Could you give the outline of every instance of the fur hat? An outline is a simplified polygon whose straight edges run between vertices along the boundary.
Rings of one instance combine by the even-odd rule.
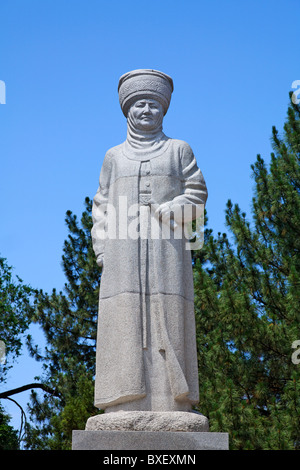
[[[163,107],[164,113],[165,115],[170,103],[171,97],[174,87],[172,78],[162,72],[150,69],[139,69],[126,73],[120,77],[118,88],[120,105],[125,116],[127,117],[128,110],[133,103],[138,100],[147,98],[154,99],[160,102]]]

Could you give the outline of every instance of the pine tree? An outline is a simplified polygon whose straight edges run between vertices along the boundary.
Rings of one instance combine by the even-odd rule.
[[[91,215],[91,208],[92,202],[86,197],[85,208],[80,223],[75,215],[68,211],[66,215],[66,222],[69,232],[68,239],[64,242],[62,265],[67,281],[64,287],[64,292],[57,293],[54,288],[50,295],[40,290],[36,295],[34,321],[40,324],[45,334],[47,345],[45,354],[41,354],[37,348],[31,345],[31,353],[38,360],[43,360],[44,373],[41,381],[56,392],[54,394],[45,393],[41,396],[33,391],[29,413],[36,424],[27,427],[26,447],[33,449],[69,449],[71,445],[71,434],[73,429],[84,429],[87,418],[98,412],[93,405],[93,381],[95,362],[95,352],[99,287],[101,271],[96,264],[91,242],[90,233],[92,224]]]
[[[206,243],[199,259],[195,258],[195,284],[200,373],[201,411],[209,416],[212,431],[225,431],[230,433],[232,449],[300,449],[300,366],[292,362],[292,343],[299,338],[300,286],[300,262],[299,257],[300,235],[300,122],[299,108],[291,102],[282,139],[274,126],[272,133],[273,152],[269,169],[259,154],[252,168],[256,186],[253,201],[253,218],[252,226],[238,206],[227,201],[226,220],[232,241],[224,234],[214,238],[211,232],[206,233]]]
[[[21,353],[24,334],[30,323],[30,318],[32,310],[30,300],[33,290],[28,286],[17,276],[13,276],[13,268],[9,266],[5,258],[0,257],[0,355],[0,377],[1,393],[6,384],[8,370],[12,368],[15,360]],[[3,407],[5,404],[4,398],[0,396],[1,401],[0,408],[0,450],[11,450],[19,448],[19,434],[9,425],[10,419]]]

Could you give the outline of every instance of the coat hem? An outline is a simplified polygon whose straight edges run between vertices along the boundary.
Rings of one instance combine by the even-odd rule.
[[[94,402],[94,406],[101,409],[105,409],[106,407],[113,406],[117,404],[126,403],[126,402],[140,399],[144,398],[146,395],[145,391],[141,392],[140,390],[132,391],[133,390],[129,391],[122,391],[117,395],[106,398],[95,398]]]

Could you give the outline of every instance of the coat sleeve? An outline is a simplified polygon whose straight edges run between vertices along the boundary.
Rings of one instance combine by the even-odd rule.
[[[98,262],[99,262],[100,258],[103,258],[105,251],[105,241],[107,237],[107,212],[109,189],[109,185],[111,170],[110,159],[108,154],[106,154],[104,160],[102,168],[100,173],[99,186],[95,196],[94,195],[92,210],[92,216],[93,226],[91,231],[92,241],[93,248]]]
[[[182,194],[175,197],[170,203],[171,210],[174,211],[174,217],[175,221],[185,223],[190,221],[196,219],[199,212],[202,213],[204,209],[208,195],[206,184],[201,171],[198,167],[196,159],[190,146],[186,143],[184,143],[181,153],[182,183]]]

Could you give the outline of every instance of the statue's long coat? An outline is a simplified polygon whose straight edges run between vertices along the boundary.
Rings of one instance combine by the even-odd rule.
[[[128,208],[127,228],[136,227],[137,212],[130,207],[139,202],[147,204],[147,195],[139,194],[143,185],[151,194],[151,201],[160,204],[167,202],[183,206],[205,204],[207,197],[206,185],[190,146],[185,142],[168,138],[161,153],[149,156],[142,161],[126,156],[123,144],[109,150],[106,154],[100,176],[100,184],[94,199],[92,239],[95,255],[104,254],[104,267],[101,278],[96,359],[95,405],[100,408],[140,399],[149,393],[146,385],[143,349],[154,347],[163,352],[173,401],[180,400],[185,397],[192,403],[198,403],[198,377],[194,309],[194,297],[191,255],[186,239],[143,239],[126,235],[124,231],[124,202]],[[156,338],[155,347],[148,334],[149,310],[155,324]],[[140,172],[146,160],[147,174]]]

